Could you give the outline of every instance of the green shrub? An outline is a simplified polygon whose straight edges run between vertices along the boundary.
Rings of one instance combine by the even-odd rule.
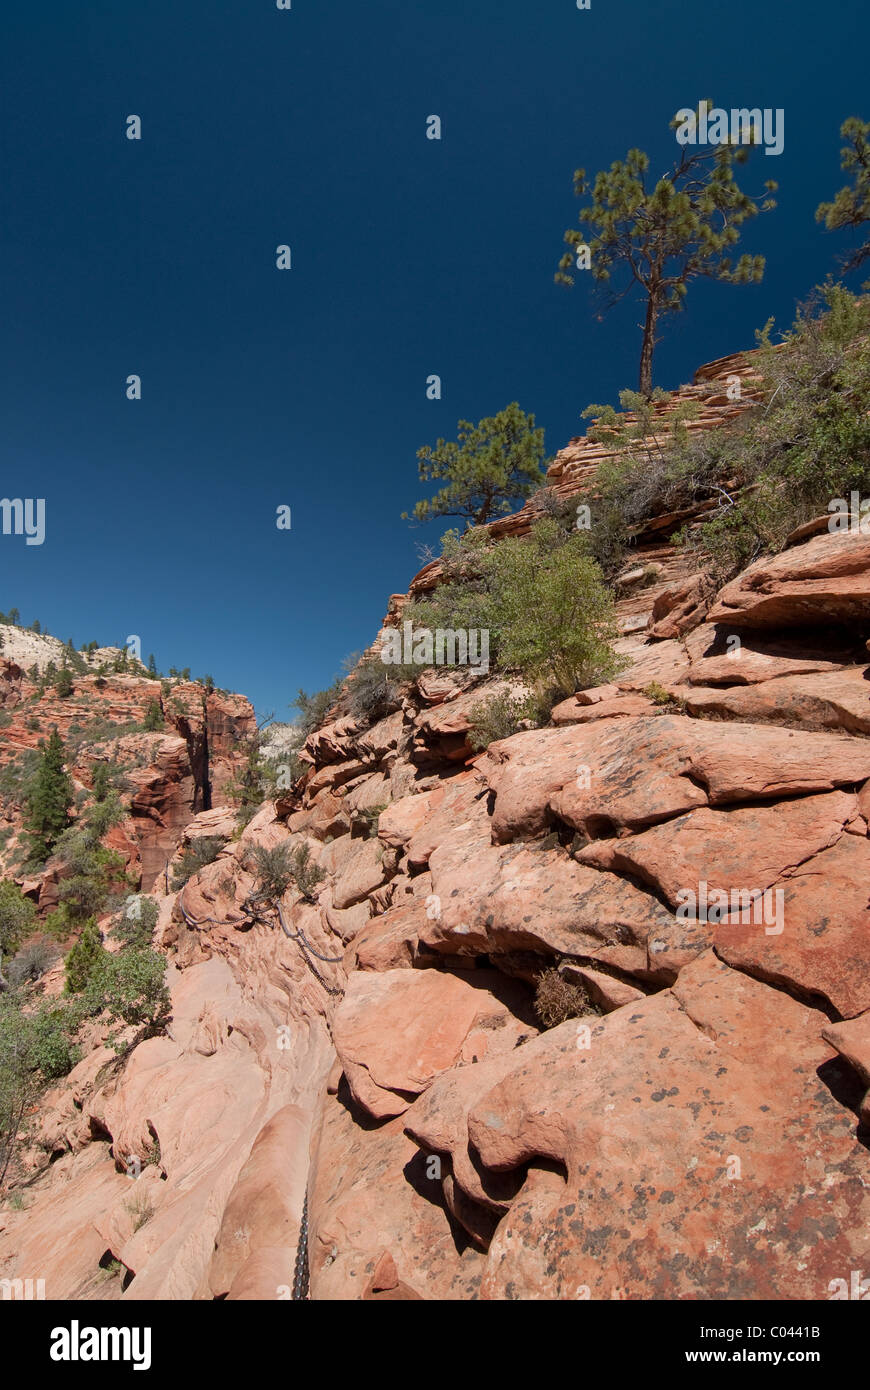
[[[71,673],[66,667],[62,667],[54,676],[53,683],[57,695],[61,698],[65,698],[69,696],[73,693],[74,685]]]
[[[120,823],[126,817],[126,811],[115,791],[110,791],[91,806],[86,815],[86,824],[89,831],[95,839],[100,840],[114,826]]]
[[[540,696],[572,694],[576,689],[609,679],[623,664],[611,647],[618,633],[612,599],[602,580],[600,568],[590,555],[588,538],[581,532],[568,533],[550,517],[534,524],[528,537],[491,541],[485,532],[446,533],[442,561],[445,578],[430,597],[408,606],[406,614],[416,627],[488,631],[490,661],[497,670],[516,671]]]
[[[227,842],[220,836],[205,836],[194,840],[182,850],[180,861],[174,871],[171,888],[175,892],[180,891],[190,878],[215,861]]]
[[[475,750],[485,749],[492,742],[509,737],[520,730],[523,723],[530,721],[537,727],[544,721],[548,712],[546,705],[536,695],[514,696],[504,693],[474,705],[470,711],[471,723],[469,741]]]
[[[106,951],[91,971],[86,990],[86,1004],[92,1013],[108,1010],[111,1017],[129,1026],[143,1028],[149,1036],[164,1029],[171,1016],[171,999],[165,980],[166,960],[158,951],[132,948],[113,955]]]
[[[143,729],[147,732],[161,731],[164,727],[164,719],[160,704],[156,699],[152,699],[149,703],[147,707],[143,722]]]
[[[92,780],[92,793],[95,801],[100,802],[104,801],[108,794],[111,786],[111,773],[108,763],[99,763],[94,766]]]
[[[65,991],[69,994],[81,994],[87,987],[92,975],[99,972],[103,961],[108,954],[102,944],[101,934],[94,919],[89,919],[85,924],[78,940],[67,955],[65,965]]]
[[[78,1014],[63,1002],[51,1001],[25,1013],[16,994],[0,994],[0,1189],[2,1189],[18,1146],[18,1138],[28,1110],[46,1085],[69,1072],[79,1057],[71,1041],[79,1023]]]
[[[158,903],[152,899],[139,894],[128,898],[112,929],[112,938],[118,940],[128,947],[143,949],[150,947],[159,912]]]
[[[295,877],[294,861],[287,843],[269,848],[259,845],[254,846],[253,853],[258,894],[271,898],[281,898]]]
[[[296,700],[293,705],[299,712],[299,724],[305,737],[324,722],[327,715],[339,699],[344,683],[343,678],[337,678],[329,688],[309,695],[300,687]]]
[[[112,880],[124,871],[124,860],[120,855],[99,845],[85,829],[75,832],[58,846],[58,852],[73,870],[72,874],[61,879],[58,886],[58,901],[65,909],[68,921],[74,926],[90,917],[98,915],[104,908],[112,888]]]
[[[313,902],[315,889],[325,880],[326,875],[317,864],[311,861],[311,853],[308,845],[303,843],[298,846],[291,857],[292,876],[298,890],[304,899]]]
[[[42,752],[36,774],[28,790],[25,825],[29,835],[29,852],[34,863],[44,863],[49,857],[56,841],[69,824],[69,810],[73,803],[73,784],[65,769],[65,749],[56,729],[53,729],[48,741]]]
[[[2,978],[4,958],[16,950],[19,943],[33,931],[36,920],[36,908],[34,903],[24,895],[19,887],[10,880],[1,880],[0,885],[0,978]]]

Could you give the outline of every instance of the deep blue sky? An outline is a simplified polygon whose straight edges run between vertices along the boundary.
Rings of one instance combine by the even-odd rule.
[[[782,325],[846,243],[815,225],[813,209],[840,186],[838,125],[850,113],[868,117],[866,0],[768,0],[744,9],[671,0],[594,0],[588,13],[566,0],[297,0],[284,12],[270,0],[3,0],[0,21],[2,495],[46,498],[48,535],[42,547],[0,535],[0,609],[15,606],[62,638],[121,643],[134,632],[162,668],[189,666],[283,717],[297,689],[327,685],[344,655],[371,642],[392,592],[404,590],[419,565],[417,544],[436,541],[448,522],[413,531],[399,516],[419,497],[415,450],[516,399],[544,425],[550,454],[582,429],[581,409],[636,384],[639,310],[626,301],[602,324],[592,317],[587,284],[569,291],[552,283],[565,228],[575,223],[574,167],[595,171],[639,144],[663,173],[677,149],[667,124],[675,110],[710,94],[719,105],[785,108],[785,153],[773,159],[755,151],[741,178],[751,192],[770,176],[780,180],[779,208],[749,224],[742,248],[767,254],[765,283],[749,288],[696,284],[657,352],[656,383],[676,387],[702,362],[746,346],[771,312]],[[125,400],[127,374],[143,377],[142,401]],[[293,270],[275,269],[277,244],[292,245]],[[443,400],[426,400],[427,374],[442,375]],[[429,113],[443,119],[441,143],[424,138]],[[125,139],[127,115],[142,116],[143,140]],[[275,529],[277,505],[292,507],[292,531]]]

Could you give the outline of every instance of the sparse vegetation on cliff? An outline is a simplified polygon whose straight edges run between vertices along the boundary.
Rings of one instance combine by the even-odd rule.
[[[221,836],[203,836],[194,840],[182,850],[179,862],[174,872],[171,890],[176,892],[183,888],[187,881],[205,867],[215,861],[227,842]]]
[[[617,635],[612,602],[584,533],[568,532],[550,517],[535,523],[528,538],[509,538],[494,542],[484,530],[473,530],[462,536],[450,531],[445,537],[442,558],[444,578],[432,595],[409,606],[406,611],[416,628],[488,630],[490,659],[496,670],[514,671],[533,687],[540,698],[571,694],[579,687],[609,679],[620,667],[612,645]]]
[[[768,391],[766,406],[751,410],[739,430],[724,432],[717,452],[735,480],[714,517],[683,537],[686,544],[697,548],[720,573],[730,573],[751,563],[759,554],[781,550],[791,530],[827,510],[833,498],[849,499],[852,489],[867,494],[870,482],[870,299],[856,297],[840,285],[827,283],[802,309],[776,349],[771,340],[770,321],[760,335],[761,363]]]
[[[770,322],[759,334],[760,352],[756,361],[764,376],[764,402],[747,409],[733,424],[690,434],[684,426],[692,410],[683,410],[656,424],[652,439],[651,405],[666,395],[657,392],[646,407],[636,393],[622,392],[621,403],[638,418],[633,422],[607,407],[592,406],[586,413],[597,417],[590,436],[616,448],[616,458],[600,466],[591,503],[590,546],[609,576],[615,574],[628,551],[633,534],[652,518],[710,501],[716,506],[700,523],[685,527],[678,539],[708,564],[721,581],[765,552],[780,550],[790,532],[803,522],[826,511],[831,499],[870,489],[870,299],[855,296],[840,284],[827,283],[800,309],[794,324],[774,346]]]
[[[344,679],[337,677],[329,687],[323,690],[309,694],[300,687],[296,699],[291,707],[299,711],[299,727],[305,737],[321,724],[332,707],[337,703],[344,684]]]
[[[419,501],[410,515],[403,512],[402,517],[420,522],[442,517],[464,517],[469,526],[478,526],[511,511],[541,483],[544,454],[544,429],[535,427],[534,415],[526,415],[515,401],[493,417],[482,419],[476,424],[460,419],[456,441],[438,440],[434,446],[425,446],[417,452],[420,482],[443,481],[445,485],[432,498]]]
[[[487,748],[491,742],[509,737],[524,727],[538,725],[544,721],[549,711],[534,695],[514,696],[505,693],[491,697],[472,707],[469,740],[473,749],[477,751]]]
[[[305,900],[313,901],[315,891],[319,885],[325,881],[325,875],[318,865],[312,861],[309,846],[305,844],[300,844],[290,857],[290,864],[293,882]]]
[[[350,714],[359,721],[371,724],[400,708],[401,702],[401,684],[410,681],[415,681],[421,673],[422,667],[412,665],[386,664],[376,655],[361,661],[349,676],[347,686],[347,703]]]
[[[294,863],[288,846],[284,844],[271,847],[256,845],[253,852],[258,894],[270,898],[281,898],[294,878]]]

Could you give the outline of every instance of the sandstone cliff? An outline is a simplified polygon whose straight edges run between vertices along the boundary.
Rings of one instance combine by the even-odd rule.
[[[818,1299],[870,1259],[870,979],[867,972],[870,793],[869,536],[804,533],[712,596],[666,540],[674,518],[637,540],[663,566],[658,583],[619,600],[626,668],[609,686],[579,692],[554,710],[550,727],[518,733],[474,756],[468,740],[470,706],[498,682],[430,674],[372,726],[339,709],[307,739],[305,777],[262,810],[178,895],[158,877],[145,882],[161,905],[156,938],[170,961],[174,1012],[167,1036],[141,1042],[123,1067],[106,1048],[94,1049],[50,1095],[38,1117],[19,1209],[0,1209],[0,1277],[46,1277],[50,1298],[290,1298],[303,1218],[311,1299]],[[130,817],[147,879],[182,828],[190,839],[227,813],[203,792],[202,741],[228,759],[245,727],[244,704],[211,707],[190,692],[169,736],[145,749]],[[290,888],[275,907],[255,906],[256,848],[305,846],[324,877],[307,895]],[[735,907],[692,920],[678,913],[684,888],[710,893],[753,890],[782,912],[748,922]],[[584,994],[586,1011],[546,1030],[533,1007],[534,984],[548,967]],[[733,414],[723,383],[735,369],[751,382],[751,361],[728,358],[697,373],[701,429]],[[601,446],[573,440],[551,468],[551,483],[570,496],[593,487]],[[533,506],[492,528],[511,535],[529,525]],[[437,564],[413,581],[416,592],[437,581]],[[138,697],[125,685],[111,694],[116,708]],[[386,624],[398,622],[405,596],[394,596]]]

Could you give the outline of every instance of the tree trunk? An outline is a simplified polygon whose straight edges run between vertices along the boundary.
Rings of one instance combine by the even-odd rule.
[[[639,388],[640,393],[648,398],[652,392],[652,361],[655,342],[655,331],[657,316],[657,305],[655,293],[651,290],[648,298],[644,328],[640,365]]]

